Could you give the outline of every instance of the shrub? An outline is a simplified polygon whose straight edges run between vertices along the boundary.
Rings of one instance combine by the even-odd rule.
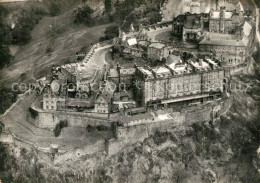
[[[51,16],[55,16],[59,15],[61,11],[60,4],[52,2],[49,7],[49,12]]]
[[[93,11],[88,5],[85,5],[85,6],[74,11],[75,16],[74,21],[74,23],[85,23],[86,25],[90,25],[94,23],[94,22],[91,15],[92,15]]]
[[[117,26],[109,26],[111,27],[107,27],[105,31],[105,39],[108,40],[112,39],[119,36],[119,27]]]
[[[53,48],[49,46],[48,46],[46,50],[47,55],[48,54],[51,54],[53,52]]]
[[[67,121],[60,121],[60,123],[56,125],[55,130],[54,128],[54,133],[55,137],[58,137],[60,134],[62,129],[68,126]]]

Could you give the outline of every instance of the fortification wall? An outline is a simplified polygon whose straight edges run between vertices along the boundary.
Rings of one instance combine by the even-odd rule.
[[[207,121],[211,121],[212,119],[212,114],[211,116],[212,110],[212,108],[206,108],[202,109],[198,111],[195,110],[191,111],[185,111],[185,124],[187,125],[191,125],[193,123],[197,123]]]
[[[136,143],[141,142],[146,138],[155,133],[156,131],[165,132],[177,127],[189,126],[195,123],[199,123],[207,121],[213,121],[220,117],[220,115],[225,114],[229,110],[232,105],[233,97],[229,97],[223,101],[219,101],[217,105],[212,106],[208,106],[200,109],[196,108],[193,110],[187,110],[180,113],[176,113],[173,119],[166,120],[164,121],[152,122],[141,125],[131,126],[123,128],[122,126],[117,129],[117,139],[109,139],[106,144],[107,154],[109,155],[113,155],[119,152],[124,148],[131,145]],[[217,112],[217,115],[212,115]]]
[[[105,126],[110,127],[110,125],[107,121],[107,118],[103,117],[105,118],[99,117],[101,118],[96,117],[86,114],[78,113],[66,112],[52,112],[38,111],[34,109],[30,109],[36,111],[37,111],[37,115],[35,117],[35,125],[40,128],[49,129],[53,130],[57,124],[58,124],[62,121],[67,121],[68,126],[71,127],[75,126],[80,127],[87,127],[88,125],[93,126],[97,126],[101,125]]]

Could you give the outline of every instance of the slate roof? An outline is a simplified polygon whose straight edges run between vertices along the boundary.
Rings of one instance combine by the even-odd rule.
[[[249,22],[245,21],[241,23],[236,30],[236,32],[240,32],[242,30],[245,36],[249,36],[250,35],[252,30],[252,26]]]

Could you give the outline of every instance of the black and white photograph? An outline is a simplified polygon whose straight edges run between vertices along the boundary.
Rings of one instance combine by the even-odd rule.
[[[260,183],[260,23],[260,0],[0,0],[0,183]]]

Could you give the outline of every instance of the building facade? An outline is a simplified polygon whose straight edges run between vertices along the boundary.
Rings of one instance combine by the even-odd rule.
[[[158,103],[171,103],[190,100],[210,97],[211,95],[223,92],[223,88],[224,70],[219,67],[218,63],[217,63],[210,59],[206,59],[195,62],[191,60],[185,64],[182,63],[178,64],[165,65],[164,67],[152,68],[138,67],[136,73],[136,79],[135,92],[138,103],[143,106],[149,105],[149,103],[157,102]]]

